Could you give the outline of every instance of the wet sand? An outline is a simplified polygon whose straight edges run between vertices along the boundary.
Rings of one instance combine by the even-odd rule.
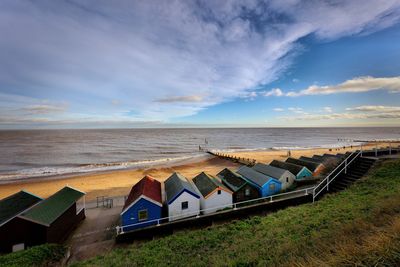
[[[23,189],[44,198],[54,193],[66,185],[71,186],[87,193],[86,198],[89,201],[94,199],[98,196],[119,196],[128,194],[131,187],[147,173],[160,181],[164,181],[175,171],[179,172],[188,178],[192,178],[202,171],[215,175],[224,168],[227,167],[234,169],[238,168],[240,165],[224,159],[216,158],[210,156],[205,160],[197,162],[182,163],[174,166],[165,166],[155,167],[148,169],[123,170],[92,174],[82,174],[69,177],[37,178],[27,180],[23,182],[14,182],[0,185],[0,199],[6,197]],[[287,151],[272,151],[257,151],[226,153],[227,154],[247,158],[254,159],[260,162],[268,163],[274,159],[285,160],[287,156]],[[291,150],[291,157],[309,156],[326,153],[335,154],[358,149],[359,147],[348,148],[344,149],[319,149]],[[364,148],[374,148],[375,144],[370,144]],[[386,147],[388,144],[380,144],[379,147]]]

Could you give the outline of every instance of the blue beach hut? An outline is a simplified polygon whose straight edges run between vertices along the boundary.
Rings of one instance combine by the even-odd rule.
[[[161,183],[150,176],[146,176],[133,186],[128,196],[122,211],[121,214],[121,221],[122,231],[128,231],[152,225],[157,224],[157,219],[160,219],[162,215],[162,206]]]
[[[246,166],[243,166],[238,169],[237,173],[238,173],[244,177],[247,181],[253,185],[259,190],[261,197],[264,197],[276,194],[280,192],[281,191],[282,183],[278,180],[260,173]]]

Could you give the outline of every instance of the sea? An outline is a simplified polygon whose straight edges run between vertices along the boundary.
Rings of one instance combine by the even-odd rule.
[[[358,145],[360,140],[387,139],[400,139],[400,128],[389,128],[245,128],[153,129],[88,129],[48,130],[6,130],[0,131],[0,182],[13,181],[29,178],[124,169],[142,168],[188,160],[199,160],[206,156],[205,150],[233,152],[238,151],[265,150],[281,150],[319,148],[332,148],[353,145]]]

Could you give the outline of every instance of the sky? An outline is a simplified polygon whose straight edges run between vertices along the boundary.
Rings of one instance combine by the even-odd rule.
[[[400,126],[400,0],[304,1],[295,0],[195,1],[184,0],[180,1],[68,0],[64,1],[42,0],[35,1],[3,0],[0,4],[0,129],[160,127],[279,127]]]

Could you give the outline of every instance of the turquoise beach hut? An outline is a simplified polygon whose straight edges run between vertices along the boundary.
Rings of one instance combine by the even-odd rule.
[[[261,197],[265,197],[279,193],[281,191],[282,183],[278,180],[265,175],[258,172],[246,166],[243,166],[238,169],[237,173],[238,173],[259,190]]]

